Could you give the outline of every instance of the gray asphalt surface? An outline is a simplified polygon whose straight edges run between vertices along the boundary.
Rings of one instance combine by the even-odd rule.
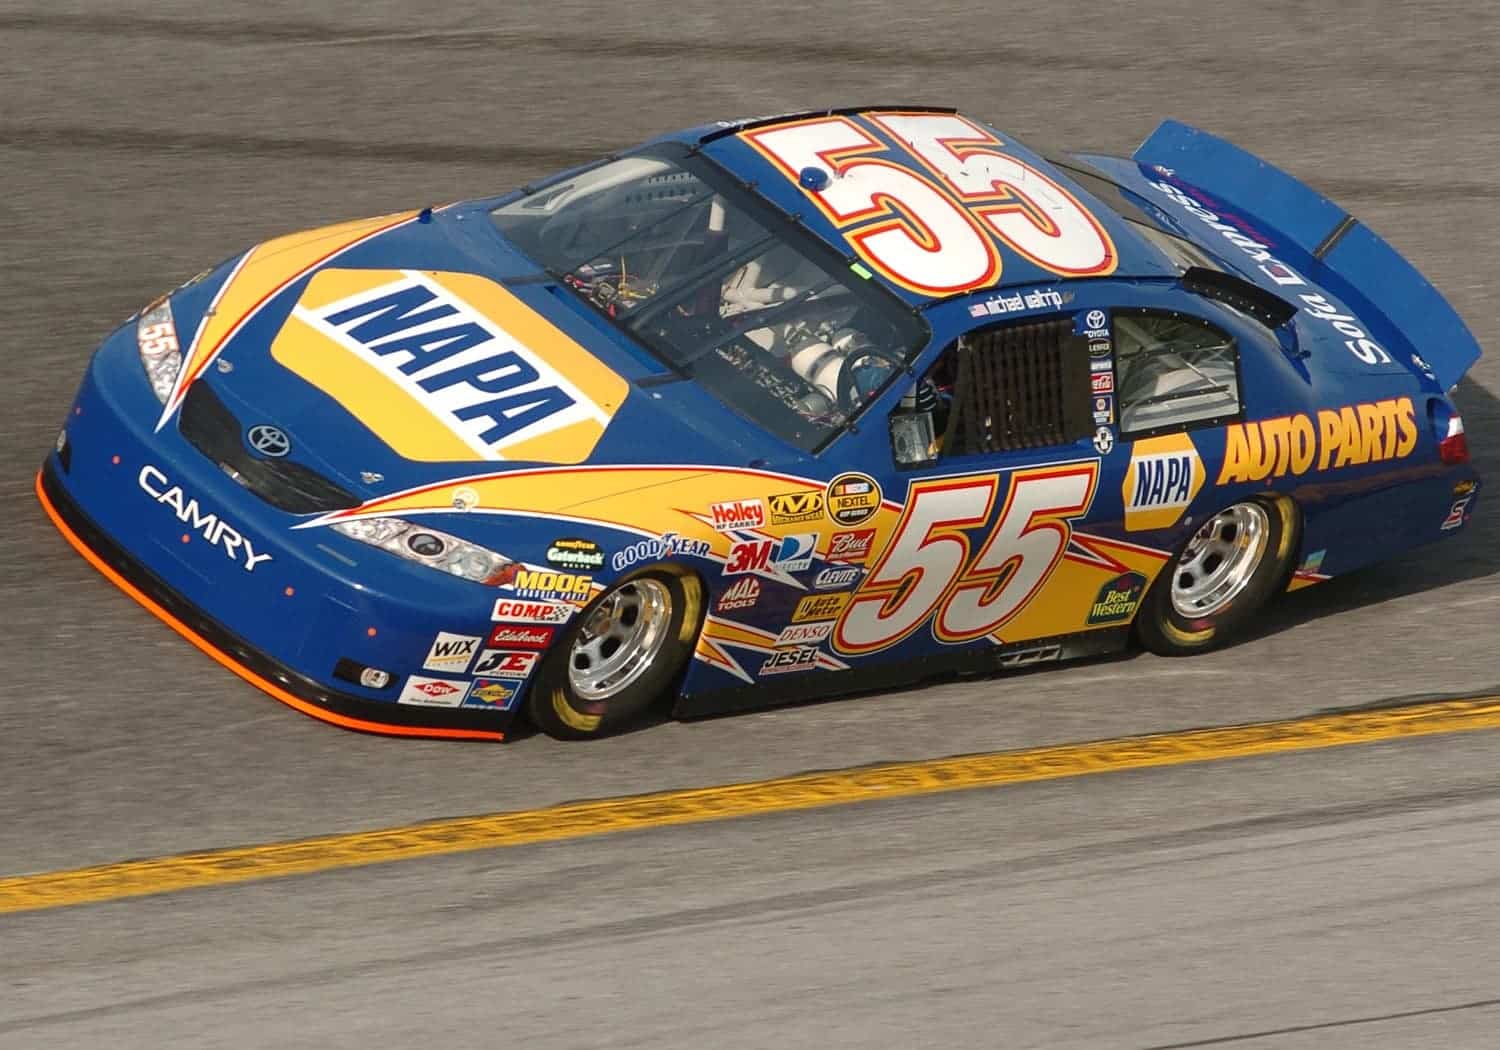
[[[1167,114],[1210,128],[1308,178],[1387,236],[1445,291],[1486,344],[1500,347],[1500,297],[1493,288],[1500,10],[1483,3],[1349,3],[1321,11],[1285,1],[1214,10],[1183,0],[1121,6],[760,2],[756,5],[395,3],[0,0],[0,289],[8,371],[0,389],[0,492],[13,514],[0,561],[5,719],[0,746],[0,874],[870,762],[1272,718],[1416,695],[1500,689],[1498,518],[1485,508],[1459,540],[1286,599],[1262,636],[1219,654],[1176,663],[1143,656],[909,693],[652,729],[582,747],[531,738],[501,748],[386,740],[348,734],[305,719],[235,680],[117,593],[62,544],[33,503],[30,481],[97,338],[148,298],[255,240],[338,219],[488,193],[662,130],[716,118],[858,102],[955,103],[1031,141],[1127,152]],[[470,1046],[473,1027],[555,1033],[556,1044],[763,1045],[758,1016],[794,1045],[941,1043],[1004,1045],[1141,1046],[1481,1000],[1499,953],[1484,934],[1495,743],[1483,737],[1122,778],[661,833],[0,922],[0,950],[14,993],[0,996],[0,1045],[92,1045],[115,1019],[144,1046],[155,1026],[202,1034],[192,1045],[297,1045],[304,1029],[341,1041],[430,1032]],[[1489,357],[1460,394],[1480,470],[1500,477],[1500,355]],[[1351,1029],[1389,1046],[1459,1046],[1495,1015],[1476,1009]],[[1201,854],[1172,852],[1179,829],[1267,820]],[[145,1007],[83,1015],[43,1031],[15,1019],[139,998]],[[1277,1046],[1345,1045],[1315,1034],[1278,1036]],[[935,895],[892,889],[903,870]],[[1144,868],[1138,841],[1170,843]],[[1421,805],[1383,808],[1399,785]],[[1307,831],[1297,813],[1342,813]]]

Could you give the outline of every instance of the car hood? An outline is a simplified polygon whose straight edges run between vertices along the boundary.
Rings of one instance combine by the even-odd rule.
[[[178,332],[195,332],[158,427],[172,425],[201,384],[228,410],[217,425],[237,428],[251,455],[261,455],[248,434],[256,426],[275,426],[290,440],[280,456],[329,477],[363,499],[448,478],[548,465],[641,463],[739,465],[790,453],[690,382],[662,376],[663,368],[509,246],[485,219],[487,207],[476,204],[376,218],[279,238],[254,247],[173,298]]]

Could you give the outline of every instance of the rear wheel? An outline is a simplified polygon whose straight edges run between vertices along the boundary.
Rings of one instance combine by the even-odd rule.
[[[702,610],[701,587],[696,579],[664,572],[640,575],[612,586],[579,615],[569,632],[543,663],[527,706],[532,720],[544,733],[562,739],[579,739],[601,735],[628,723],[647,709],[675,679],[687,659]]]
[[[1137,634],[1146,648],[1163,655],[1186,655],[1222,645],[1244,629],[1267,601],[1285,582],[1298,544],[1299,520],[1294,503],[1279,497],[1241,501],[1214,515],[1193,534],[1155,582],[1136,620]]]

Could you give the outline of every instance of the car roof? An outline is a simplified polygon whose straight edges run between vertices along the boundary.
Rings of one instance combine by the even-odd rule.
[[[1061,167],[989,125],[949,108],[914,106],[864,107],[822,110],[725,121],[684,130],[667,138],[688,144],[710,158],[774,206],[796,217],[804,227],[849,258],[852,266],[859,262],[857,250],[849,235],[869,226],[864,220],[839,228],[813,201],[814,191],[805,189],[748,141],[747,132],[758,136],[777,126],[803,123],[822,118],[838,118],[856,125],[879,144],[869,156],[900,168],[930,184],[942,185],[937,175],[872,118],[892,115],[953,114],[995,137],[1003,148],[999,152],[1018,160],[1065,188],[1109,235],[1117,254],[1113,269],[1098,275],[1119,278],[1175,278],[1180,270],[1137,229]],[[962,295],[988,293],[1000,288],[1085,279],[1052,270],[996,239],[1001,266],[992,279],[958,293]],[[875,266],[869,275],[919,307],[954,296],[920,292],[884,277]]]

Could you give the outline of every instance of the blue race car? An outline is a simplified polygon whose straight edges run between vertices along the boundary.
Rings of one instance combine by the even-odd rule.
[[[681,718],[1113,651],[1133,637],[1158,654],[1194,654],[1241,633],[1277,592],[1313,584],[1454,533],[1468,522],[1479,486],[1450,392],[1481,351],[1442,296],[1368,228],[1288,175],[1201,130],[1164,122],[1130,159],[1079,153],[1045,158],[951,109],[835,110],[698,127],[509,194],[287,235],[248,250],[145,307],[97,350],[36,489],[67,539],[113,582],[231,670],[298,710],[348,728],[405,735],[502,739],[520,715],[557,737],[589,737],[625,725],[661,699]]]

